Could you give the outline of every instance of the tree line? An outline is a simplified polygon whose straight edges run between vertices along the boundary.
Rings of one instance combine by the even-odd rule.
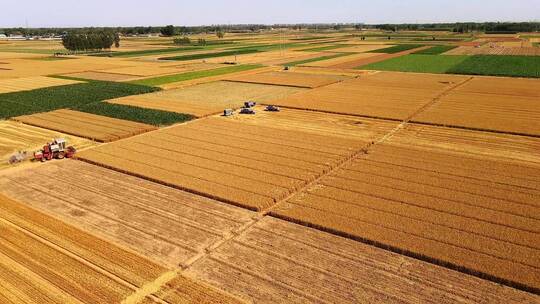
[[[272,28],[285,28],[291,30],[340,30],[346,28],[353,28],[357,30],[364,29],[378,29],[390,31],[411,30],[447,31],[462,32],[480,31],[483,32],[536,32],[540,31],[540,22],[460,22],[455,23],[397,24],[374,24],[352,23],[307,24],[276,24],[272,25],[252,24],[226,25],[196,26],[146,26],[124,27],[99,27],[75,28],[0,28],[0,32],[9,35],[38,36],[47,36],[51,35],[56,36],[68,33],[83,34],[89,34],[101,31],[108,31],[118,33],[126,36],[140,34],[144,34],[159,33],[170,36],[179,35],[226,32],[232,33],[241,32],[255,32],[263,30],[268,30]]]
[[[113,45],[117,48],[120,47],[120,37],[118,33],[109,32],[103,31],[92,33],[68,33],[62,36],[62,43],[64,47],[68,50],[72,52],[92,52],[101,51],[105,49],[110,49]]]

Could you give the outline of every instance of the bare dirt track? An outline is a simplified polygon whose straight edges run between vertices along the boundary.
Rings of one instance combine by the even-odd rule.
[[[386,72],[380,73],[370,74],[312,90],[295,94],[283,99],[271,101],[275,104],[286,107],[335,113],[356,115],[379,118],[385,118],[401,120],[405,119],[449,89],[468,79],[461,76],[413,74]]]
[[[68,85],[73,84],[82,83],[79,81],[71,80],[40,76],[33,77],[16,78],[8,79],[0,79],[0,94],[14,92],[24,91],[56,86]]]
[[[539,101],[540,95],[540,80],[526,79],[511,79],[505,78],[501,79],[489,77],[478,77],[451,92],[425,111],[412,119],[415,122],[427,123],[439,125],[452,126],[491,131],[522,135],[540,136],[540,105]]]
[[[248,125],[225,118],[212,117],[202,120],[153,132],[114,144],[105,145],[100,148],[77,154],[80,159],[144,177],[172,186],[252,209],[258,210],[267,208],[296,189],[317,177],[339,162],[350,157],[365,145],[364,141],[334,137],[329,134],[313,134],[292,130],[281,130],[273,127]]]
[[[404,256],[357,242],[277,219],[266,217],[237,238],[218,249],[186,270],[187,274],[252,302],[259,303],[458,303],[534,303],[540,299],[536,296]]]
[[[164,269],[154,263],[83,232],[0,195],[0,263],[2,271],[0,271],[0,298],[3,303],[33,303],[37,304],[48,303],[118,303],[135,289],[148,281],[154,280]]]
[[[27,124],[86,138],[100,142],[108,142],[120,139],[157,129],[156,127],[150,125],[129,121],[76,111],[70,110],[62,109],[49,112],[15,117],[14,120]]]
[[[180,89],[176,89],[147,94],[126,97],[110,100],[107,102],[118,104],[128,105],[189,114],[199,117],[203,117],[223,112],[224,109],[231,108],[235,109],[241,107],[245,101],[252,100],[258,102],[267,102],[275,99],[284,98],[292,94],[305,90],[300,88],[287,87],[248,83],[221,81],[208,83],[191,86]]]
[[[540,255],[539,240],[540,225],[539,210],[540,169],[498,161],[489,161],[445,153],[378,145],[370,150],[370,154],[359,158],[347,166],[324,178],[316,185],[275,208],[272,215],[311,225],[333,232],[434,262],[529,290],[539,290],[540,284],[539,260]]]
[[[120,173],[81,162],[72,160],[49,163],[27,171],[7,172],[0,177],[0,190],[32,207],[55,216],[81,229],[101,236],[125,247],[133,250],[167,267],[173,267],[185,262],[204,251],[204,249],[246,223],[252,214],[248,211]],[[35,176],[47,176],[47,179],[36,179]]]
[[[314,88],[331,84],[347,79],[349,77],[337,75],[322,75],[302,73],[292,72],[286,72],[269,72],[254,74],[247,76],[239,76],[226,78],[226,80],[231,81],[276,85],[288,86],[306,88]]]

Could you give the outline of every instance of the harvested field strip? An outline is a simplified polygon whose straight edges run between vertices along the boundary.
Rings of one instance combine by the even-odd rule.
[[[423,47],[425,45],[417,44],[403,44],[399,45],[395,45],[387,48],[382,49],[378,49],[370,51],[370,52],[375,53],[381,53],[392,54],[419,48]]]
[[[293,66],[315,62],[319,61],[332,59],[350,55],[351,54],[345,53],[341,54],[328,55],[309,59],[300,60],[284,63],[281,65],[286,66]]]
[[[288,86],[306,88],[313,88],[327,85],[347,79],[349,77],[334,75],[322,75],[291,72],[266,72],[264,73],[255,74],[247,76],[239,76],[226,78],[226,80],[231,81],[265,84]]]
[[[216,76],[245,71],[256,69],[262,67],[261,65],[241,65],[237,66],[227,67],[222,68],[207,70],[190,72],[172,75],[163,76],[133,81],[131,83],[143,85],[153,86],[157,86],[165,84],[179,82],[201,78]]]
[[[241,297],[251,302],[262,303],[344,303],[377,301],[387,303],[416,302],[437,302],[441,299],[463,303],[474,303],[485,301],[492,303],[518,303],[537,300],[536,296],[502,286],[483,280],[357,242],[277,219],[266,217],[238,237],[187,269],[187,274]]]
[[[245,224],[251,216],[250,212],[198,196],[193,195],[164,186],[78,161],[66,161],[6,175],[0,178],[1,190],[11,196],[16,196],[32,207],[54,215],[67,222],[89,232],[101,235],[168,267],[174,267],[191,259],[212,244],[220,240],[231,231]],[[49,180],[43,182],[32,179],[36,175],[52,176]],[[71,172],[79,172],[74,177]]]
[[[47,128],[52,130],[83,137],[102,142],[107,142],[127,137],[157,129],[149,125],[127,121],[86,113],[68,110],[58,110],[52,112],[16,117],[15,120],[31,125]]]
[[[17,274],[9,282],[20,282],[11,291],[33,303],[48,303],[56,300],[65,300],[69,303],[106,303],[119,302],[136,287],[158,276],[164,269],[142,258],[94,237],[16,202],[2,196],[0,206],[2,212],[0,217],[1,243],[0,263],[8,267],[3,270]],[[32,283],[37,284],[34,288],[24,287]],[[0,290],[0,294],[6,294]]]
[[[257,53],[262,51],[255,48],[248,48],[246,49],[216,52],[210,53],[195,54],[178,56],[168,57],[158,58],[161,60],[168,60],[183,61],[203,59],[219,57],[230,56]]]
[[[133,96],[110,100],[107,102],[116,104],[129,105],[147,108],[184,113],[188,113],[199,117],[203,117],[219,113],[228,108],[240,108],[246,100],[253,100],[257,102],[269,101],[278,98],[283,98],[303,90],[299,88],[235,82],[218,81],[216,82],[206,83],[183,88],[164,91],[153,94],[148,94]]]
[[[105,54],[100,54],[92,55],[90,56],[103,57],[119,57],[124,58],[144,56],[157,55],[161,54],[172,53],[187,52],[201,50],[205,48],[201,47],[196,47],[190,46],[188,47],[177,47],[173,48],[155,49],[151,49],[136,51],[127,51],[113,52],[109,52]]]
[[[88,153],[82,152],[77,155],[81,159],[147,178],[183,189],[245,207],[258,210],[268,208],[275,201],[287,196],[343,160],[351,157],[356,150],[364,146],[365,142],[279,129],[257,126],[246,125],[236,122],[230,122],[223,118],[210,118],[205,120],[158,131],[149,136],[141,136],[112,145],[107,145]],[[255,163],[265,162],[264,154],[279,162],[274,167],[262,164],[260,168],[254,168],[249,159],[255,159]],[[223,145],[219,150],[227,154],[213,152],[196,155],[208,150],[217,145]],[[147,160],[148,155],[154,156],[152,161]],[[193,144],[183,148],[184,142]],[[157,140],[164,146],[152,143]],[[295,139],[304,138],[300,142]],[[245,130],[243,135],[239,130]],[[146,152],[140,152],[143,147]],[[275,134],[268,136],[263,134]],[[244,155],[246,159],[242,162]]]
[[[460,153],[470,156],[474,155],[508,161],[518,162],[532,166],[540,167],[540,155],[536,152],[540,150],[540,139],[533,137],[524,137],[505,134],[467,130],[463,129],[439,127],[419,124],[409,124],[392,136],[389,141],[393,144],[404,146],[414,145],[440,151],[448,151]]]
[[[80,81],[52,78],[53,77],[37,76],[36,77],[14,78],[8,79],[4,79],[0,80],[0,94],[13,92],[24,91],[32,90],[42,88],[67,85],[82,83]]]
[[[539,213],[540,192],[536,181],[531,180],[540,177],[540,169],[530,167],[521,172],[521,166],[507,163],[467,158],[456,155],[381,145],[377,145],[370,149],[370,154],[357,159],[346,166],[321,179],[318,184],[279,205],[270,212],[274,216],[311,226],[431,262],[532,292],[538,292],[540,285],[540,266],[533,257],[540,257],[540,218],[534,215]],[[522,177],[528,170],[527,178],[514,178],[490,172],[519,172]]]
[[[374,56],[342,63],[331,66],[328,67],[332,68],[359,68],[366,65],[371,64],[378,62],[411,54],[411,53],[423,50],[429,48],[429,46],[425,46],[406,50],[395,53],[390,53]],[[380,50],[376,50],[372,52],[377,52]]]

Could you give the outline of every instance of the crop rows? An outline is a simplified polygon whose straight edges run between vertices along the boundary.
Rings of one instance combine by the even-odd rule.
[[[167,267],[174,267],[189,260],[214,243],[221,240],[224,235],[248,222],[251,215],[249,211],[224,204],[110,170],[77,161],[64,161],[4,175],[0,180],[0,187],[4,193],[17,198],[29,206],[50,214],[87,232],[102,235],[108,239],[133,250]],[[44,180],[36,180],[34,176],[49,176]]]
[[[355,161],[346,167],[322,179],[319,184],[283,203],[271,212],[275,216],[318,227],[322,229],[466,272],[531,291],[539,290],[540,282],[538,269],[540,220],[537,215],[540,209],[539,199],[540,173],[537,168],[520,166],[508,163],[467,158],[455,155],[386,146],[376,146],[370,154]]]
[[[403,120],[426,104],[451,85],[463,80],[463,78],[450,76],[446,78],[438,76],[412,75],[405,76],[393,73],[379,73],[364,77],[349,80],[289,96],[288,98],[273,101],[274,104],[293,108],[315,110],[326,112],[357,115],[370,117],[396,119]]]
[[[227,78],[226,80],[231,81],[265,84],[289,86],[307,88],[314,88],[327,85],[349,78],[344,76],[323,75],[289,72],[266,72],[247,76],[240,76]]]
[[[31,125],[41,127],[82,137],[101,142],[108,142],[157,129],[149,125],[86,113],[69,110],[57,110],[50,112],[16,117],[15,120]]]
[[[165,269],[161,267],[98,238],[94,237],[5,197],[0,195],[0,231],[0,264],[2,268],[0,296],[4,303],[19,303],[22,298],[28,303],[117,303],[134,290],[157,277]]]
[[[490,78],[475,78],[469,83],[450,93],[418,116],[412,117],[414,121],[439,125],[453,126],[515,134],[535,136],[540,136],[540,112],[536,105],[536,101],[540,95],[540,91],[536,89],[540,84],[538,80],[501,80]]]
[[[349,157],[363,146],[365,142],[267,127],[248,125],[219,118],[206,119],[206,120],[162,130],[128,140],[80,153],[78,157],[87,161],[148,178],[169,185],[252,209],[264,209],[329,169],[340,161]],[[221,145],[227,153],[215,154],[213,148]],[[277,161],[270,166],[262,164],[259,168],[256,164],[272,160]]]
[[[518,303],[536,300],[534,296],[470,276],[466,276],[447,269],[357,242],[277,219],[266,217],[250,228],[240,236],[215,251],[187,269],[187,274],[232,293],[251,302],[262,303],[345,303],[377,301],[387,303],[424,303],[439,302],[442,297],[450,302],[473,303],[484,301],[491,303]]]
[[[78,81],[40,76],[34,77],[17,78],[9,79],[4,79],[0,80],[0,94],[14,92],[25,91],[48,87],[67,85],[81,83]]]

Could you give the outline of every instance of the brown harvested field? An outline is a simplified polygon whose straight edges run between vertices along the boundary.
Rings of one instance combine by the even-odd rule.
[[[14,92],[24,91],[37,89],[42,88],[82,83],[79,81],[40,76],[36,76],[34,77],[15,78],[7,79],[0,79],[0,94]]]
[[[358,53],[360,54],[355,54],[344,56],[323,60],[313,62],[305,63],[298,66],[314,67],[325,68],[329,68],[346,63],[353,61],[362,60],[373,57],[380,56],[380,54],[376,53]]]
[[[86,79],[94,80],[107,81],[127,81],[132,80],[138,78],[137,76],[122,74],[102,72],[97,72],[87,71],[89,72],[84,72],[68,74],[62,75],[65,76]]]
[[[94,163],[132,174],[141,176],[164,184],[251,209],[260,210],[270,207],[278,200],[283,198],[319,176],[334,166],[352,156],[366,144],[364,141],[336,137],[326,133],[314,134],[293,130],[283,130],[272,127],[246,124],[222,117],[213,117],[161,130],[79,153],[78,158]]]
[[[253,213],[249,211],[124,174],[75,160],[48,163],[34,168],[3,173],[0,177],[0,191],[18,199],[26,205],[51,215],[82,230],[102,237],[124,247],[132,250],[165,267],[171,268],[187,262],[224,237],[249,222]]]
[[[54,138],[62,138],[66,139],[69,145],[73,145],[76,149],[81,150],[96,145],[96,143],[82,138],[40,128],[12,121],[0,121],[0,169],[8,165],[8,160],[10,156],[19,151],[26,151],[31,152],[40,149]]]
[[[162,91],[154,93],[124,97],[107,101],[110,103],[128,105],[174,112],[191,114],[197,117],[202,117],[222,113],[224,109],[231,108],[235,109],[243,106],[244,102],[250,100],[258,102],[267,102],[275,99],[284,98],[292,94],[304,91],[304,89],[300,88],[236,82],[222,81],[205,83],[178,89]]]
[[[540,288],[540,167],[486,159],[447,152],[436,152],[425,149],[398,147],[387,145],[376,145],[365,155],[320,180],[318,184],[279,205],[272,211],[272,215],[309,225],[394,251],[484,277],[509,285],[537,292]]]
[[[357,59],[329,66],[331,68],[338,68],[351,69],[360,67],[365,65],[383,61],[394,58],[399,57],[413,53],[422,50],[430,48],[432,46],[423,46],[418,48],[417,48],[396,53],[390,54],[386,54],[370,53],[373,54],[379,54],[376,56],[371,56],[364,58]]]
[[[367,142],[374,141],[381,138],[397,127],[398,123],[394,121],[365,118],[354,116],[318,112],[283,108],[278,112],[266,112],[262,106],[257,106],[254,111],[258,112],[254,115],[238,115],[228,118],[247,124],[261,126],[270,126],[281,129],[302,131],[303,132],[317,134],[328,134],[346,139],[353,139],[362,140]]]
[[[357,242],[277,219],[266,217],[237,238],[221,247],[187,269],[187,274],[254,303],[470,303],[537,303],[540,299],[536,296],[448,269]]]
[[[269,72],[254,74],[247,76],[232,76],[225,79],[225,80],[238,82],[255,83],[273,85],[288,86],[306,88],[314,88],[323,86],[342,81],[349,78],[349,77],[337,75],[324,75],[290,72]]]
[[[299,65],[298,66],[290,67],[290,70],[301,73],[307,73],[318,74],[327,75],[325,74],[334,75],[340,75],[344,76],[355,77],[361,75],[365,75],[371,73],[377,73],[374,71],[366,71],[346,69],[332,69],[320,67],[315,67]]]
[[[100,142],[109,142],[157,129],[156,127],[150,125],[92,114],[70,110],[62,109],[49,112],[15,117],[14,120],[31,125],[86,138]]]
[[[409,146],[424,147],[441,151],[451,151],[459,153],[478,155],[495,159],[516,161],[540,166],[540,138],[520,136],[498,133],[477,131],[457,128],[444,127],[410,123],[392,136],[389,140],[392,144]]]
[[[138,65],[134,66],[110,69],[98,70],[93,71],[96,72],[101,72],[119,74],[135,76],[157,76],[162,75],[179,73],[180,71],[173,67],[162,67],[158,65]]]
[[[439,125],[452,126],[522,135],[540,136],[540,80],[495,78],[485,78],[475,78],[463,86],[458,88],[442,98],[436,103],[412,119],[416,122],[427,123]]]
[[[447,90],[469,78],[461,76],[399,73],[391,72],[380,72],[359,77],[305,92],[292,95],[287,98],[273,101],[274,104],[286,107],[352,115],[403,120],[407,118]]]
[[[37,211],[3,196],[0,196],[0,267],[0,298],[3,303],[30,303],[35,304],[58,303],[119,303],[138,288],[159,276],[165,269],[139,256],[93,236]]]

